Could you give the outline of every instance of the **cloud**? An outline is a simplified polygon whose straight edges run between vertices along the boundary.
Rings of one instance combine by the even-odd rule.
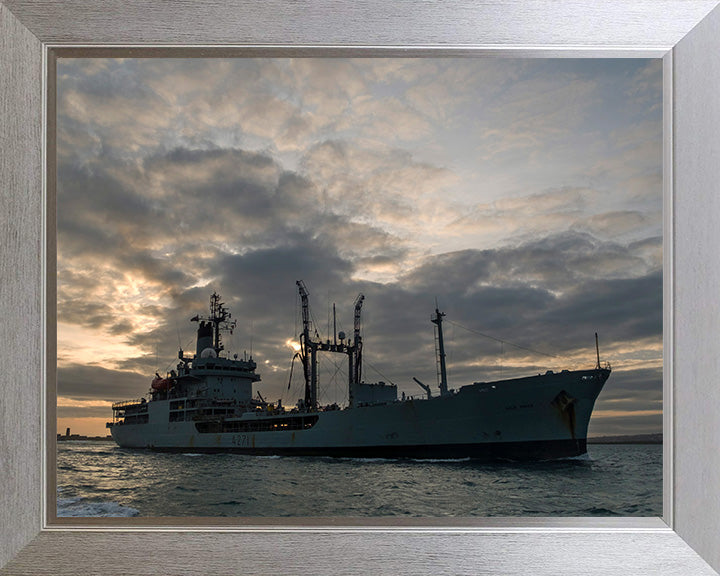
[[[476,238],[478,245],[496,245],[498,241],[511,242],[539,236],[575,232],[579,234],[588,233],[600,239],[631,244],[634,240],[661,233],[661,208],[657,201],[660,187],[655,188],[651,185],[644,188],[645,192],[654,188],[655,198],[652,208],[638,209],[608,210],[603,192],[589,188],[566,187],[499,199],[493,202],[476,204],[456,220],[447,224],[444,232],[449,236]]]
[[[276,367],[287,365],[287,338],[293,335],[295,280],[303,278],[312,289],[314,306],[326,307],[323,296],[328,292],[349,299],[362,290],[367,296],[366,326],[373,339],[379,365],[385,364],[392,378],[408,378],[401,366],[414,363],[418,349],[429,359],[433,356],[426,319],[434,295],[448,305],[456,321],[523,345],[550,346],[558,354],[572,354],[596,329],[613,341],[632,341],[661,333],[661,274],[636,253],[658,250],[651,240],[626,246],[573,230],[543,237],[524,232],[524,242],[488,250],[470,249],[409,259],[412,245],[373,225],[360,223],[311,200],[319,187],[305,177],[285,171],[269,157],[239,150],[177,150],[147,159],[141,171],[128,169],[118,183],[115,169],[76,172],[65,205],[74,206],[95,185],[116,194],[109,206],[100,197],[92,200],[82,216],[70,219],[68,248],[60,258],[59,311],[64,321],[94,327],[124,338],[138,353],[113,363],[117,368],[152,374],[170,361],[169,351],[177,347],[177,326],[183,326],[182,343],[193,339],[186,325],[188,316],[203,310],[210,290],[220,290],[237,310],[254,311],[238,329],[236,351],[249,348],[252,339],[256,355]],[[493,376],[497,370],[497,344],[456,351],[454,374],[472,382],[482,371]],[[562,210],[580,211],[587,202],[587,191],[575,188],[537,195],[535,212]],[[515,360],[517,371],[544,365],[540,359],[529,360],[509,347],[505,352],[505,375]],[[145,211],[149,208],[164,215],[163,224],[148,235],[146,217],[133,218],[133,210]],[[496,209],[529,215],[534,211],[518,199],[495,203]],[[358,273],[374,267],[397,279],[380,284],[361,279]],[[132,196],[150,181],[152,190],[141,200]],[[107,267],[107,276],[87,267],[92,262]],[[487,353],[492,360],[478,365],[477,352]],[[163,361],[149,351],[163,349]],[[398,339],[397,331],[414,337]],[[121,218],[110,218],[115,209]]]
[[[662,387],[662,367],[650,369],[624,370],[616,369],[606,384],[597,403],[597,408],[604,410],[628,410],[661,409],[663,400]]]
[[[103,406],[86,406],[74,404],[65,406],[59,405],[57,409],[57,419],[72,418],[103,418],[106,422],[112,420],[112,412],[111,405]]]
[[[363,327],[366,339],[366,378],[396,381],[409,393],[418,393],[411,376],[431,382],[435,379],[434,341],[429,316],[437,301],[447,314],[446,337],[454,385],[560,368],[594,365],[594,331],[600,332],[604,352],[616,367],[603,411],[621,408],[635,413],[657,409],[658,369],[662,361],[661,119],[652,102],[661,102],[659,67],[632,61],[489,61],[477,59],[246,59],[228,60],[61,60],[58,99],[58,237],[59,391],[77,404],[61,407],[68,418],[99,409],[81,402],[136,397],[146,391],[152,373],[175,366],[177,347],[192,351],[194,328],[188,318],[206,310],[213,289],[222,293],[239,324],[224,342],[231,353],[253,352],[262,375],[261,390],[271,396],[285,394],[291,350],[286,342],[298,333],[297,280],[304,279],[310,291],[315,326],[327,339],[333,301],[341,330],[351,332],[353,298],[364,292]],[[344,365],[327,358],[323,389],[343,400],[343,384],[333,389],[332,374],[342,382]],[[502,345],[477,333],[506,340]]]
[[[71,364],[58,367],[57,386],[57,396],[80,401],[80,406],[84,400],[99,399],[108,402],[115,402],[123,398],[135,397],[139,392],[144,393],[149,389],[151,376],[140,374],[136,372],[113,370],[98,366],[83,364]]]

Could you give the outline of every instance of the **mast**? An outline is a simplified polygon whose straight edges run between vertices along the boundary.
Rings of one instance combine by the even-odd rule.
[[[224,348],[222,342],[221,331],[228,331],[231,335],[236,325],[236,320],[231,320],[231,316],[224,302],[221,302],[221,296],[215,292],[211,295],[210,302],[210,314],[208,317],[197,315],[190,320],[194,322],[200,322],[200,326],[198,332],[198,342],[204,336],[212,340],[211,345],[217,356]],[[203,350],[198,349],[198,355]]]
[[[440,380],[439,385],[441,396],[448,394],[446,367],[446,365],[442,327],[442,319],[445,315],[445,313],[441,313],[436,305],[435,314],[431,318],[431,322],[437,325],[438,343],[438,359],[440,366]]]
[[[334,302],[333,304],[333,337],[334,345],[337,346],[337,336],[336,317],[336,306]]]
[[[596,350],[597,361],[596,368],[598,371],[601,367],[600,362],[599,351],[598,334],[599,333],[595,332]]]

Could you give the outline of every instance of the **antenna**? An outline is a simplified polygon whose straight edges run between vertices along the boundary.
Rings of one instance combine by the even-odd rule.
[[[597,360],[596,369],[599,370],[601,366],[600,365],[599,349],[598,338],[598,334],[599,333],[595,332],[595,336],[596,350]]]

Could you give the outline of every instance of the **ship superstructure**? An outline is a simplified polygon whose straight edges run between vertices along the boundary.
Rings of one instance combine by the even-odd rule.
[[[252,386],[260,380],[252,355],[228,358],[223,351],[222,334],[234,330],[235,322],[218,294],[211,295],[209,315],[191,318],[198,323],[195,354],[187,357],[181,348],[176,368],[163,376],[156,374],[147,398],[113,404],[113,421],[106,424],[120,447],[175,451],[212,452],[229,451],[253,454],[271,454],[434,458],[468,457],[486,459],[539,460],[583,455],[586,451],[587,429],[594,403],[611,371],[609,364],[601,368],[599,359],[594,369],[556,372],[492,382],[477,382],[449,390],[442,327],[445,314],[436,307],[430,321],[435,324],[439,394],[433,395],[432,388],[415,379],[425,392],[425,398],[398,397],[396,385],[387,382],[367,383],[362,379],[362,353],[361,316],[364,297],[361,293],[355,300],[352,338],[336,330],[333,312],[333,338],[323,341],[311,327],[308,289],[302,281],[296,282],[303,310],[300,348],[293,359],[301,360],[304,382],[304,395],[293,408],[266,401]],[[321,406],[318,400],[318,353],[342,354],[348,358],[348,404],[344,408],[334,404]]]

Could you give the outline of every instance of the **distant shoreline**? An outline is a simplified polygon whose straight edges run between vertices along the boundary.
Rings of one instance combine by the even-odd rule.
[[[111,441],[113,440],[111,435],[103,436],[88,436],[78,435],[74,434],[69,436],[57,434],[57,442],[76,441]]]
[[[656,434],[627,435],[619,436],[605,436],[591,437],[586,440],[588,444],[663,444],[663,433],[658,433]]]

